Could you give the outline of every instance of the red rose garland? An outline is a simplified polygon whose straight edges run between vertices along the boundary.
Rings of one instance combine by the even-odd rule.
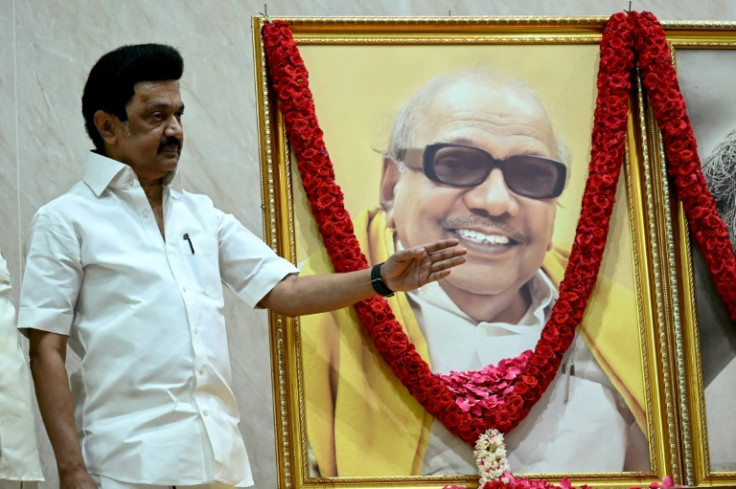
[[[507,433],[524,418],[555,376],[563,356],[571,343],[596,279],[604,248],[625,146],[624,131],[628,107],[629,77],[633,64],[631,27],[622,13],[608,21],[601,45],[601,65],[595,127],[590,173],[583,200],[582,214],[565,277],[560,287],[560,295],[536,349],[530,357],[523,375],[536,380],[523,396],[509,388],[502,405],[483,410],[479,415],[461,411],[445,381],[432,373],[427,364],[416,351],[383,298],[375,297],[354,305],[357,313],[382,356],[409,391],[428,411],[452,432],[471,444],[490,427]],[[367,262],[353,233],[353,228],[344,206],[342,193],[334,180],[334,174],[317,121],[307,81],[308,74],[286,22],[276,21],[263,26],[264,43],[274,89],[278,97],[290,143],[296,156],[303,183],[326,248],[336,271],[341,272],[366,268]]]
[[[625,144],[625,132],[628,116],[628,99],[631,86],[630,74],[634,66],[633,45],[633,27],[624,13],[612,15],[604,28],[600,48],[600,58],[597,84],[598,90],[594,121],[589,174],[583,196],[581,213],[565,276],[559,287],[559,297],[524,374],[536,378],[539,384],[525,397],[523,406],[519,411],[520,419],[513,419],[509,430],[519,423],[544,392],[559,368],[562,357],[572,343],[575,329],[580,322],[597,278],[608,233],[618,180],[624,158]],[[504,432],[509,431],[490,424]]]
[[[635,38],[644,80],[656,118],[662,130],[670,171],[696,237],[734,317],[736,313],[736,265],[724,225],[718,216],[699,167],[695,144],[670,60],[663,30],[652,14],[614,14],[607,23],[602,35],[598,87],[589,175],[583,197],[581,215],[565,276],[560,286],[560,296],[534,350],[507,362],[521,373],[493,393],[493,402],[469,405],[457,384],[448,376],[435,375],[417,352],[383,298],[376,296],[354,305],[358,316],[384,359],[415,398],[453,433],[472,445],[490,427],[506,433],[520,422],[542,395],[556,374],[563,356],[571,344],[596,280],[606,240],[625,148],[625,136],[634,57]],[[319,127],[308,82],[308,74],[286,21],[273,21],[263,26],[264,46],[274,90],[278,98],[289,140],[297,159],[302,181],[327,251],[337,273],[367,268],[367,261],[355,236]],[[477,378],[480,372],[468,372],[468,378]],[[489,370],[496,373],[507,364]]]
[[[653,14],[646,12],[641,13],[631,12],[630,16],[637,21],[638,29],[636,48],[639,58],[638,64],[649,101],[661,132],[670,177],[678,198],[682,203],[693,235],[707,262],[718,291],[728,308],[732,320],[736,321],[736,262],[726,225],[718,214],[715,201],[708,188],[702,172],[693,130],[686,112],[685,102],[679,88],[664,30]]]

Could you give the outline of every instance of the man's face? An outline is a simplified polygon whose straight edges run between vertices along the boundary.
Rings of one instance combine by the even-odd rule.
[[[113,143],[106,146],[108,156],[131,166],[141,180],[153,181],[163,177],[177,166],[184,140],[181,118],[184,110],[177,80],[163,81],[139,82],[134,87],[135,93],[126,106],[128,120],[123,122],[116,119],[116,136]]]
[[[518,195],[509,189],[499,168],[493,168],[487,178],[476,186],[462,188],[433,182],[420,170],[412,169],[396,173],[393,183],[385,174],[382,191],[384,204],[388,209],[389,224],[395,227],[398,238],[406,248],[439,239],[456,238],[467,251],[467,263],[453,270],[452,274],[442,282],[442,286],[461,308],[463,299],[476,300],[481,296],[501,294],[512,298],[537,273],[551,244],[556,204],[555,198],[535,199]],[[556,144],[552,128],[542,107],[528,92],[506,86],[484,86],[466,83],[441,91],[420,114],[420,124],[415,133],[415,147],[423,148],[429,143],[457,143],[480,148],[499,160],[515,155],[534,155],[553,159],[557,157]]]

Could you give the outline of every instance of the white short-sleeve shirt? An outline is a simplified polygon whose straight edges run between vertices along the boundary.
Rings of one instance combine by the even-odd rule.
[[[34,424],[31,378],[26,359],[21,349],[18,332],[15,328],[15,309],[10,300],[11,284],[6,261],[0,252],[0,488],[3,481],[38,481],[43,480]]]
[[[82,361],[72,380],[75,418],[87,467],[92,474],[126,482],[171,485],[188,485],[216,481],[244,487],[253,483],[245,447],[238,428],[239,412],[231,387],[231,373],[223,310],[223,282],[248,304],[254,307],[282,278],[299,270],[276,254],[232,216],[217,210],[208,197],[177,191],[167,184],[164,190],[164,241],[147,199],[131,167],[91,152],[83,181],[36,212],[26,244],[26,269],[21,291],[18,327],[39,329],[69,336],[69,345]]]

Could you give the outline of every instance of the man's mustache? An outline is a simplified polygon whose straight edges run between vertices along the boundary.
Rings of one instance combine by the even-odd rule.
[[[172,136],[170,137],[166,137],[166,138],[162,140],[158,149],[159,152],[163,151],[166,146],[171,146],[175,145],[180,152],[181,148],[181,142],[179,138]]]
[[[475,216],[474,215],[463,217],[451,217],[444,219],[439,222],[440,226],[445,229],[458,229],[469,228],[489,230],[495,230],[507,236],[514,241],[520,244],[527,244],[531,241],[529,236],[510,225],[503,219],[499,219],[491,217]]]

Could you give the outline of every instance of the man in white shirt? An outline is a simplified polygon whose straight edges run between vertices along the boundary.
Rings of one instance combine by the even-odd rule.
[[[36,438],[32,406],[31,381],[26,360],[20,346],[18,331],[15,327],[15,310],[10,300],[11,284],[6,261],[0,251],[0,489],[19,489],[24,482],[43,480]]]
[[[475,370],[534,349],[553,307],[570,252],[552,244],[557,201],[567,182],[568,165],[565,147],[556,135],[541,101],[527,85],[505,74],[490,70],[476,69],[449,73],[429,81],[402,107],[396,119],[384,160],[380,191],[380,207],[356,218],[356,229],[364,251],[377,263],[394,251],[427,240],[455,238],[468,250],[466,263],[454,270],[452,275],[425,288],[389,299],[394,314],[434,373]],[[321,476],[386,476],[476,473],[472,447],[450,433],[399,387],[397,379],[379,363],[366,340],[343,326],[351,317],[338,312],[303,318],[302,345],[308,438]],[[577,338],[564,358],[563,368],[525,420],[505,438],[512,470],[525,473],[574,472],[616,472],[648,468],[649,461],[644,433],[643,387],[634,296],[600,279],[596,289],[610,291],[598,304],[594,294]],[[366,460],[362,454],[368,449],[383,455]],[[605,429],[605,444],[598,436]]]
[[[31,366],[42,416],[56,456],[61,488],[146,488],[162,486],[243,487],[253,484],[244,445],[238,429],[239,413],[230,385],[230,369],[223,313],[223,282],[252,307],[266,307],[287,315],[302,315],[350,305],[387,288],[404,291],[447,276],[450,268],[465,261],[456,240],[444,240],[397,253],[376,269],[306,278],[229,215],[217,210],[208,197],[177,191],[170,186],[184,141],[182,122],[184,107],[178,88],[184,62],[176,49],[156,43],[121,47],[103,56],[90,71],[82,99],[82,112],[96,150],[89,155],[83,181],[36,212],[27,243],[27,260],[20,301],[18,327],[30,337]],[[82,361],[69,387],[64,363],[67,343]]]

